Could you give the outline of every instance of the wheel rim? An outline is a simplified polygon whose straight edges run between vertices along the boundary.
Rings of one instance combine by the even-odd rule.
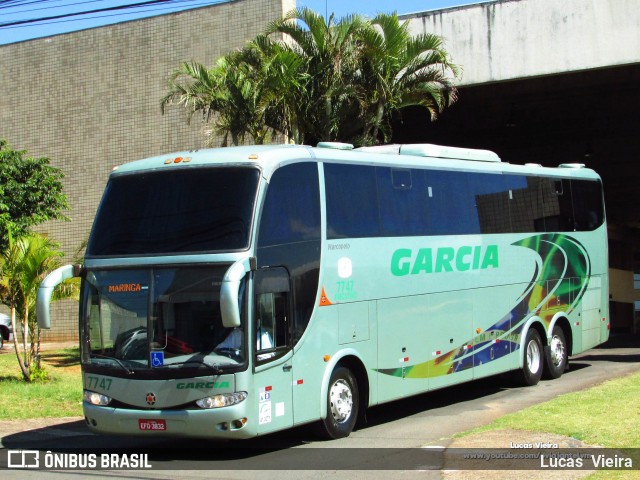
[[[527,346],[527,364],[528,368],[531,373],[536,374],[540,367],[541,362],[540,349],[538,343],[534,341],[530,341]]]
[[[329,399],[331,414],[335,421],[339,423],[345,422],[350,417],[353,407],[353,398],[351,389],[348,383],[344,380],[340,379],[334,383],[329,392]]]
[[[564,344],[561,339],[557,336],[553,336],[550,347],[551,353],[551,360],[555,367],[559,367],[563,363],[565,355],[565,349]]]

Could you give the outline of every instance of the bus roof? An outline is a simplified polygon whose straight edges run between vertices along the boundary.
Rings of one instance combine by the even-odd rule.
[[[301,145],[261,145],[215,148],[177,152],[136,161],[114,168],[112,175],[201,166],[259,166],[267,179],[282,164],[304,159],[332,162],[362,164],[410,168],[423,168],[428,167],[441,170],[446,169],[466,171],[480,171],[498,173],[524,174],[544,176],[558,176],[567,178],[585,178],[600,179],[596,173],[582,164],[572,163],[565,163],[556,168],[544,167],[538,164],[519,165],[502,162],[496,153],[490,151],[441,146],[430,144],[389,145],[351,149],[349,144],[324,142],[320,148]]]

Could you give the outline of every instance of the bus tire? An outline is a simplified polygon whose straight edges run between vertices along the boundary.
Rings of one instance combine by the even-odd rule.
[[[537,384],[541,378],[543,370],[543,351],[541,339],[539,334],[534,328],[530,328],[527,333],[524,345],[523,360],[523,366],[520,372],[519,378],[522,384],[526,386],[532,386]]]
[[[564,372],[567,366],[568,356],[567,344],[563,330],[557,324],[552,331],[552,336],[549,345],[545,350],[544,378],[551,379],[559,378]]]
[[[332,439],[343,438],[349,436],[353,429],[357,420],[359,405],[359,394],[357,382],[352,372],[347,368],[338,365],[334,370],[331,375],[327,392],[327,415],[321,422],[320,435],[325,438]]]

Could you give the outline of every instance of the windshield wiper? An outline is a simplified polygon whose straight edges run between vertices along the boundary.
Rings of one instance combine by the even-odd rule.
[[[133,375],[135,372],[127,367],[126,366],[122,361],[114,357],[111,357],[103,355],[91,353],[89,358],[102,358],[114,361],[115,362],[130,375]]]
[[[214,375],[221,375],[224,371],[216,364],[210,364],[205,362],[201,360],[192,359],[178,362],[167,363],[157,367],[154,367],[154,369],[158,369],[181,365],[192,363],[196,363],[207,367],[211,369]]]

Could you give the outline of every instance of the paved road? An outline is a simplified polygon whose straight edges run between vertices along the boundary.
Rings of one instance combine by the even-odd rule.
[[[553,398],[564,393],[584,389],[609,379],[640,371],[640,343],[637,337],[619,336],[607,345],[572,358],[569,371],[560,379],[540,382],[536,387],[515,387],[504,377],[493,377],[376,407],[368,411],[368,425],[357,430],[348,438],[335,441],[317,442],[307,428],[300,428],[249,441],[228,443],[202,441],[98,436],[89,432],[82,421],[71,421],[2,436],[0,445],[7,449],[54,450],[61,448],[129,449],[131,453],[149,452],[149,462],[155,467],[152,471],[94,472],[93,478],[116,475],[139,478],[176,478],[176,469],[181,479],[213,477],[233,479],[263,478],[388,478],[390,471],[373,472],[365,470],[373,467],[402,469],[403,461],[414,462],[416,449],[427,446],[446,446],[454,434],[487,423],[495,418]],[[438,471],[423,472],[405,471],[402,478],[440,478]],[[11,478],[42,478],[44,472],[13,471],[7,472]],[[207,451],[206,461],[202,451]]]

